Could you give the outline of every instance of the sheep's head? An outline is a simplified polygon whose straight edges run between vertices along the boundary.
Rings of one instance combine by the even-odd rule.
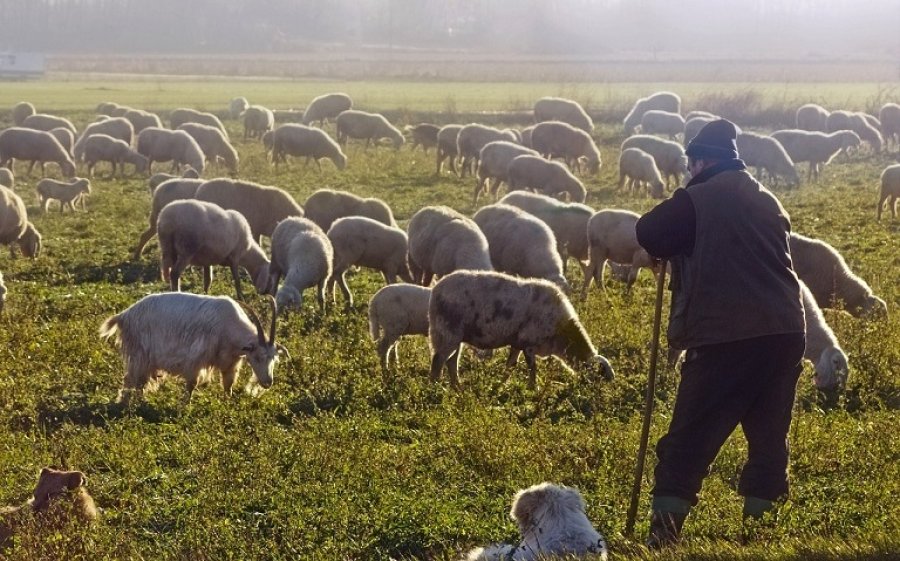
[[[79,178],[75,183],[77,189],[81,192],[87,194],[91,194],[91,184],[89,179],[85,178]]]
[[[149,161],[147,157],[137,153],[133,160],[135,167],[135,172],[142,174],[148,172]]]
[[[664,199],[664,185],[662,181],[654,180],[650,185],[650,194],[652,198],[657,199]]]
[[[60,163],[60,167],[63,174],[66,178],[70,178],[74,177],[76,170],[74,162],[70,160],[65,160]]]
[[[62,471],[50,468],[43,468],[40,473],[39,479],[31,501],[32,508],[37,511],[42,510],[47,506],[52,499],[69,491],[77,489],[86,483],[86,478],[82,472],[78,471]]]
[[[399,150],[400,148],[406,141],[405,137],[398,131],[391,134],[391,138],[393,142],[395,150]]]
[[[824,391],[839,389],[845,386],[849,371],[848,363],[846,354],[839,347],[829,347],[822,352],[818,361],[815,365],[814,383],[817,388]]]
[[[257,334],[256,340],[247,343],[241,350],[249,363],[260,386],[266,389],[272,386],[274,378],[274,365],[277,360],[279,351],[283,349],[275,340],[275,332],[277,317],[277,308],[274,298],[268,296],[272,317],[268,338],[259,319],[253,310],[242,304],[250,319],[256,328]]]
[[[198,171],[191,166],[187,166],[185,170],[182,172],[181,177],[191,179],[199,179],[200,175]]]
[[[606,381],[611,381],[614,377],[614,371],[609,361],[603,356],[597,353],[588,364],[588,367],[591,372],[596,372]]]
[[[869,294],[865,299],[862,306],[862,314],[864,317],[876,319],[886,319],[888,316],[888,312],[886,302],[873,294]]]
[[[34,259],[38,257],[40,253],[42,245],[41,239],[41,235],[35,228],[32,223],[28,222],[25,231],[18,241],[18,243],[22,251],[25,256]]]
[[[347,163],[347,158],[345,154],[338,149],[338,152],[332,160],[336,167],[340,170],[345,170]]]
[[[290,309],[300,309],[302,306],[302,292],[292,286],[284,285],[278,290],[276,297],[276,305],[279,310]]]
[[[861,144],[861,140],[857,133],[850,131],[843,130],[838,133],[840,135],[841,143],[842,148],[846,149],[850,148],[859,147]]]

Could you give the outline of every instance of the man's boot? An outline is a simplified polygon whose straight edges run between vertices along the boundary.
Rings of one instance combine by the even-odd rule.
[[[690,502],[676,497],[654,497],[652,504],[652,511],[649,534],[646,544],[649,549],[659,549],[677,543],[680,539],[683,526],[691,507]]]

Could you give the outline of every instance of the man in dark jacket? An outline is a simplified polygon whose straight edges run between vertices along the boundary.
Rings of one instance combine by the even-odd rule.
[[[687,147],[691,182],[646,214],[637,223],[637,240],[652,256],[672,262],[672,302],[667,337],[672,348],[687,349],[669,432],[658,441],[649,547],[660,547],[677,541],[690,508],[695,505],[703,480],[722,445],[739,424],[748,441],[748,460],[743,469],[738,490],[745,498],[744,516],[759,517],[788,491],[788,432],[805,342],[805,325],[798,281],[793,270],[788,244],[790,218],[774,195],[748,174],[736,150],[737,127],[725,119],[707,124]]]

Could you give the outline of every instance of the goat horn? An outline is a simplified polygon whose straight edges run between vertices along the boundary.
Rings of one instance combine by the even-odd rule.
[[[239,305],[243,308],[257,329],[258,341],[260,345],[265,345],[266,342],[263,328],[260,320],[258,316],[255,311],[242,301],[238,301]]]
[[[272,312],[271,324],[270,328],[269,339],[269,344],[275,344],[276,324],[278,313],[277,305],[275,299],[269,294],[267,298],[270,305]]]

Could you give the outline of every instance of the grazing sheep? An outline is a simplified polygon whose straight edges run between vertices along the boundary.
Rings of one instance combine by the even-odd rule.
[[[411,150],[415,150],[416,147],[421,145],[423,150],[427,154],[428,148],[436,147],[438,142],[438,134],[441,128],[436,125],[428,123],[420,123],[413,126],[407,126],[406,129],[411,133],[412,141]]]
[[[31,114],[22,121],[21,127],[48,132],[56,128],[64,128],[70,131],[73,135],[77,133],[77,130],[71,121],[62,117],[46,114]]]
[[[223,134],[221,130],[215,127],[193,122],[188,122],[179,126],[178,130],[184,131],[194,139],[209,163],[217,165],[220,158],[224,161],[226,167],[233,174],[237,174],[239,160],[238,153],[229,141],[227,135]]]
[[[190,179],[200,179],[199,175],[196,170],[187,166],[181,175],[177,175],[165,173],[157,173],[152,175],[148,180],[148,187],[151,193],[152,194],[160,184],[171,179],[183,178]]]
[[[180,128],[187,123],[199,124],[214,128],[219,130],[227,141],[229,137],[224,125],[218,117],[211,113],[199,111],[187,108],[180,108],[172,111],[169,116],[170,122],[170,128],[174,130]]]
[[[33,259],[39,256],[41,245],[41,235],[29,221],[25,205],[21,198],[10,189],[0,186],[0,244],[9,245],[11,258],[15,258],[15,245],[19,246],[25,256]]]
[[[473,220],[446,206],[427,206],[416,212],[410,220],[407,228],[409,251],[409,264],[414,281],[424,286],[429,286],[435,275],[441,277],[459,269],[480,270],[492,270],[488,241],[478,226]]]
[[[809,162],[808,180],[818,179],[820,167],[828,164],[842,150],[860,145],[860,138],[856,133],[848,130],[843,130],[827,134],[822,132],[794,130],[775,131],[771,136],[781,144],[794,163]]]
[[[163,280],[170,283],[171,291],[180,291],[180,276],[189,265],[196,265],[203,268],[203,291],[207,292],[212,281],[212,265],[228,265],[231,271],[238,299],[243,300],[240,284],[239,266],[247,269],[257,290],[261,294],[267,292],[269,281],[269,262],[264,252],[253,238],[247,220],[237,211],[223,209],[215,204],[196,200],[178,200],[166,205],[159,214],[157,228],[161,252],[160,267]]]
[[[272,139],[272,159],[276,166],[281,162],[286,162],[286,156],[305,157],[307,164],[311,158],[316,162],[317,168],[321,170],[320,159],[327,158],[340,170],[346,169],[347,159],[338,143],[333,140],[326,132],[321,129],[298,124],[286,124],[275,129]]]
[[[133,255],[133,260],[138,260],[144,248],[149,241],[157,233],[157,222],[159,214],[166,205],[174,201],[194,198],[198,189],[205,182],[200,179],[190,179],[174,178],[162,182],[154,189],[151,202],[151,210],[149,216],[149,226],[140,236],[138,244]]]
[[[328,119],[334,119],[343,112],[351,109],[353,104],[351,98],[346,94],[341,92],[325,94],[317,97],[312,100],[307,107],[303,115],[302,124],[309,125],[317,121],[323,126]]]
[[[886,146],[893,142],[900,146],[900,105],[893,103],[887,103],[880,109],[879,116],[881,123],[881,130]]]
[[[672,140],[676,139],[678,135],[684,133],[685,121],[681,114],[666,111],[656,110],[651,110],[644,113],[640,121],[641,132],[644,134],[661,134],[668,135]]]
[[[522,279],[498,272],[478,271],[457,271],[442,278],[433,288],[429,306],[429,333],[432,351],[430,379],[437,382],[446,363],[452,387],[459,388],[458,369],[461,345],[465,343],[481,349],[493,349],[510,345],[512,360],[523,352],[530,372],[528,386],[534,388],[536,380],[536,356],[556,356],[568,366],[600,373],[607,379],[612,379],[613,370],[606,358],[598,354],[570,302],[558,287],[542,279]]]
[[[293,216],[304,217],[304,211],[289,193],[276,187],[266,186],[250,182],[220,178],[204,182],[196,192],[196,200],[214,203],[224,209],[236,210],[246,218],[253,234],[253,239],[259,242],[262,236],[271,236],[276,226],[281,220]]]
[[[511,161],[515,158],[523,155],[540,156],[537,152],[513,142],[505,141],[494,141],[486,144],[480,152],[476,186],[475,188],[473,204],[477,204],[479,196],[483,191],[488,190],[491,197],[495,198],[502,182],[508,182],[508,171]]]
[[[799,107],[796,112],[796,128],[801,130],[827,132],[827,124],[829,112],[820,105],[810,103]]]
[[[248,101],[245,97],[240,96],[231,99],[229,103],[228,110],[229,114],[232,119],[238,119],[243,113],[250,105]]]
[[[566,123],[583,131],[589,134],[593,131],[594,124],[591,118],[578,102],[564,98],[554,97],[545,97],[538,100],[534,106],[534,111],[535,123],[550,121],[558,121]]]
[[[68,183],[58,181],[51,179],[43,179],[36,184],[36,191],[40,200],[40,204],[44,212],[48,211],[50,200],[58,200],[60,204],[60,214],[67,205],[74,212],[79,201],[81,202],[83,211],[86,211],[86,196],[91,193],[91,185],[89,179],[76,177],[74,180]]]
[[[333,249],[330,240],[324,231],[307,218],[290,217],[279,222],[272,235],[272,257],[269,269],[270,279],[269,283],[270,293],[276,294],[276,302],[279,310],[290,308],[300,309],[302,305],[302,293],[306,288],[317,287],[316,297],[320,310],[325,311],[325,292],[326,282],[333,272]],[[284,275],[284,285],[279,290],[278,283]]]
[[[844,110],[837,110],[830,113],[826,119],[826,132],[831,133],[843,130],[853,130],[851,122],[851,112]]]
[[[632,193],[647,186],[650,196],[659,199],[663,198],[665,186],[654,159],[651,155],[638,148],[628,148],[621,151],[619,162],[619,177],[618,188],[621,189],[625,184],[627,177]]]
[[[823,241],[794,233],[790,233],[789,244],[794,270],[800,280],[806,283],[821,308],[834,308],[842,300],[844,309],[856,317],[869,316],[887,316],[887,306],[883,299],[876,297],[866,282],[851,271],[841,254],[833,247]]]
[[[850,121],[851,129],[859,135],[861,141],[868,143],[875,153],[880,153],[884,145],[884,141],[882,136],[877,127],[870,124],[866,117],[870,117],[863,113],[853,113],[850,117]]]
[[[676,94],[671,92],[657,92],[645,98],[639,98],[623,121],[625,133],[629,135],[633,134],[636,127],[641,123],[641,119],[646,112],[652,110],[660,110],[675,113],[680,113],[681,98]]]
[[[799,185],[800,180],[793,162],[779,141],[772,137],[746,132],[738,133],[736,142],[739,156],[748,167],[752,166],[757,168],[757,176],[762,177],[761,170],[765,170],[774,185],[779,176],[784,178],[790,187]]]
[[[896,219],[897,215],[896,209],[898,198],[900,198],[900,163],[886,168],[881,175],[881,190],[877,207],[877,219],[880,220],[885,201],[887,201],[891,212],[892,219]]]
[[[525,128],[520,131],[521,140],[521,144],[529,148],[533,148],[532,137],[533,131],[536,125],[532,125]]]
[[[652,260],[647,252],[640,245],[637,240],[635,225],[640,216],[635,212],[619,209],[605,209],[596,213],[590,218],[587,228],[590,262],[584,277],[584,283],[582,289],[582,298],[586,298],[592,281],[596,281],[601,290],[605,289],[603,276],[607,261],[630,265],[630,270],[626,281],[628,291],[635,281],[641,267],[652,268]]]
[[[406,233],[402,230],[362,216],[350,216],[336,220],[328,231],[328,236],[333,246],[334,254],[333,273],[328,282],[333,299],[335,294],[334,285],[338,283],[345,299],[345,307],[350,308],[353,304],[353,298],[345,280],[345,273],[353,265],[372,268],[381,271],[387,283],[392,284],[396,282],[398,275],[404,282],[413,283],[407,262],[408,242]]]
[[[806,344],[804,356],[814,364],[815,371],[814,384],[820,390],[831,390],[845,385],[849,371],[848,360],[835,335],[828,324],[811,291],[804,282],[800,281],[801,294],[803,303],[806,326]]]
[[[598,174],[602,164],[600,152],[591,136],[587,133],[568,124],[556,121],[539,123],[532,131],[531,140],[533,149],[548,158],[563,158],[569,167],[574,170],[578,165],[580,158],[585,158],[589,173]]]
[[[395,228],[397,225],[390,207],[382,200],[375,198],[362,198],[349,192],[326,189],[321,189],[310,195],[304,203],[305,216],[321,227],[323,231],[328,231],[335,220],[348,216],[364,216]]]
[[[407,284],[396,284],[383,287],[377,291],[369,301],[368,310],[369,327],[372,340],[377,342],[377,348],[383,374],[387,375],[390,369],[390,358],[393,353],[395,369],[400,367],[397,349],[398,340],[404,335],[427,335],[429,326],[428,315],[431,288]]]
[[[173,161],[173,170],[185,165],[190,166],[202,174],[205,167],[205,159],[204,154],[197,142],[185,131],[173,131],[156,127],[149,127],[141,130],[137,137],[136,146],[137,152],[148,158],[147,170],[152,173],[152,165],[154,161],[164,162]]]
[[[464,126],[452,124],[443,126],[439,131],[437,137],[436,164],[436,174],[441,174],[443,161],[449,158],[451,169],[454,174],[458,174],[456,165],[458,156],[457,141],[459,133]]]
[[[251,105],[243,112],[244,138],[245,142],[249,138],[262,138],[262,135],[274,128],[274,115],[272,111],[262,106],[256,105]]]
[[[75,163],[57,139],[49,133],[26,128],[13,127],[0,131],[0,165],[12,169],[12,159],[31,161],[26,175],[30,176],[35,164],[40,161],[43,176],[44,162],[54,162],[59,165],[64,177],[71,178],[75,173]]]
[[[268,339],[257,315],[248,308],[244,309],[231,298],[168,292],[147,295],[124,311],[105,320],[98,331],[103,340],[116,336],[126,369],[120,401],[128,405],[134,393],[139,400],[145,388],[152,389],[163,371],[185,380],[187,401],[199,382],[213,369],[221,371],[224,394],[229,397],[245,358],[249,362],[258,384],[264,388],[272,386],[274,365],[281,345],[275,342],[277,312],[273,298],[269,298],[272,316]]]
[[[565,195],[569,200],[582,203],[586,200],[586,190],[582,182],[570,172],[568,168],[561,163],[530,155],[522,155],[515,158],[510,162],[507,173],[507,177],[510,192],[521,189],[533,189],[544,195],[553,196]]]
[[[121,116],[132,123],[135,134],[138,134],[147,128],[157,128],[162,129],[163,125],[159,116],[153,113],[137,109],[129,109]]]
[[[125,142],[105,134],[93,134],[82,142],[82,157],[86,164],[89,176],[93,178],[95,165],[101,161],[110,162],[112,166],[110,178],[116,177],[117,165],[121,176],[125,175],[124,167],[126,163],[134,165],[136,173],[145,173],[149,166],[149,159],[135,151]]]
[[[456,150],[457,158],[461,158],[461,169],[460,176],[464,177],[467,172],[474,175],[474,170],[477,169],[478,160],[482,148],[491,141],[504,141],[517,142],[515,134],[510,129],[502,130],[475,123],[462,126],[457,135],[457,145]]]
[[[705,125],[717,119],[717,117],[710,117],[698,116],[686,120],[683,133],[683,146],[686,148],[693,139]]]
[[[495,204],[480,208],[472,218],[484,234],[487,240],[493,267],[498,271],[516,275],[526,278],[542,278],[554,283],[567,292],[569,287],[563,273],[563,265],[557,250],[557,242],[551,229],[544,222],[519,208],[505,204]]]
[[[666,179],[666,187],[671,189],[681,182],[683,176],[688,173],[687,164],[687,159],[684,148],[681,144],[649,135],[634,135],[623,141],[620,149],[624,151],[629,148],[639,148],[653,157],[660,172]]]
[[[11,111],[11,116],[14,126],[20,127],[26,118],[32,115],[36,114],[36,109],[31,103],[22,101],[14,105]]]
[[[124,142],[129,146],[133,143],[134,137],[134,128],[130,121],[121,117],[117,117],[89,124],[84,130],[73,148],[73,154],[76,162],[83,160],[84,148],[84,144],[91,135],[100,134],[104,134]]]
[[[405,139],[400,131],[395,127],[381,114],[365,112],[351,109],[341,112],[336,119],[337,140],[340,145],[346,144],[348,138],[359,139],[366,139],[366,149],[373,140],[376,144],[381,138],[388,138],[393,144],[395,149],[399,150]]]
[[[49,133],[56,138],[67,153],[71,156],[73,152],[74,136],[72,132],[68,129],[63,127],[59,127],[50,130]]]
[[[9,169],[5,167],[0,167],[0,186],[4,186],[13,189],[15,184],[15,178],[13,172]]]

